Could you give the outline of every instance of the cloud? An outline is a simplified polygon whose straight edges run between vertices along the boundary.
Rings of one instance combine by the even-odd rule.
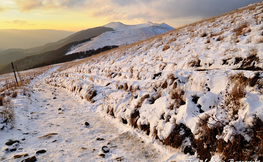
[[[259,2],[262,0],[131,0],[127,1],[119,0],[111,0],[111,6],[118,15],[128,15],[127,18],[132,19],[145,19],[146,21],[150,19],[160,21],[170,19],[179,19],[177,18],[193,19],[193,17],[198,18],[205,18],[214,16],[222,14],[252,3]],[[100,16],[107,16],[107,13]],[[104,11],[99,11],[102,12]]]
[[[88,0],[13,0],[20,9],[22,13],[23,12],[39,9],[42,10],[54,9],[69,8],[71,8],[77,6],[86,6],[86,2],[87,4]]]
[[[12,20],[10,21],[5,21],[5,23],[11,24],[15,24],[23,26],[21,25],[25,25],[32,26],[36,24],[32,24],[24,20]]]
[[[262,0],[241,0],[243,1],[237,0],[185,0],[169,0],[159,1],[153,0],[153,8],[154,14],[161,13],[162,16],[165,16],[169,18],[190,17],[209,17],[219,15],[233,10],[252,3],[255,2],[259,2]]]
[[[0,6],[0,12],[3,12],[7,10],[7,8]]]
[[[71,9],[79,13],[82,13],[88,16],[93,17],[102,18],[108,21],[138,20],[143,21],[152,21],[161,22],[169,20],[170,21],[176,21],[179,19],[183,20],[187,22],[194,19],[200,19],[214,16],[222,14],[233,10],[246,5],[256,2],[260,2],[262,0],[127,0],[129,1],[121,0],[13,0],[23,13],[24,12],[34,10],[62,9]]]
[[[35,9],[41,7],[42,3],[38,0],[26,0],[28,1],[22,0],[14,0],[14,2],[15,2],[22,12]]]

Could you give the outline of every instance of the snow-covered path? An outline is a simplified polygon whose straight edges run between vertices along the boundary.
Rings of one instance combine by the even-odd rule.
[[[82,100],[63,89],[51,87],[43,83],[43,78],[33,84],[33,93],[29,99],[19,97],[16,101],[17,109],[17,117],[15,129],[19,129],[19,133],[14,130],[5,133],[5,139],[1,139],[1,144],[9,139],[16,140],[20,140],[19,144],[16,143],[11,146],[4,146],[1,151],[0,156],[4,157],[6,161],[20,161],[29,157],[34,156],[40,161],[128,161],[163,161],[168,158],[167,153],[162,152],[150,143],[146,142],[140,138],[138,136],[133,129],[126,126],[106,115],[92,108],[89,102]],[[24,154],[28,154],[28,157],[13,159],[14,155]],[[13,152],[5,151],[5,149],[18,148]],[[35,153],[40,150],[44,150],[47,152],[40,154]],[[85,122],[88,122],[90,125],[86,127]],[[21,103],[29,103],[26,105]]]

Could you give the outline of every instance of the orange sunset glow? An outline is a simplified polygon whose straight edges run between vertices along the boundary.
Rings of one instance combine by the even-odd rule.
[[[142,1],[134,0],[129,1],[115,0],[1,0],[0,5],[0,29],[50,29],[72,31],[77,31],[97,26],[101,26],[113,21],[119,21],[128,24],[136,24],[143,23],[147,21],[151,21],[156,23],[160,23],[164,22],[174,27],[185,25],[205,18],[228,12],[239,7],[252,3],[252,0],[246,0],[242,1],[238,0],[232,0],[230,4],[227,0],[218,1],[204,0],[190,0],[186,1],[174,0],[140,0]],[[258,0],[253,0],[253,2],[258,2]]]

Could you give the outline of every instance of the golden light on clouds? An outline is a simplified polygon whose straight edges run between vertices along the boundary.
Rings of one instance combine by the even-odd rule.
[[[156,23],[160,23],[164,22],[174,27],[187,24],[201,19],[225,13],[248,4],[262,1],[260,0],[231,0],[231,4],[228,0],[189,0],[185,1],[179,0],[131,0],[127,1],[121,0],[1,0],[0,5],[0,29],[51,29],[62,30],[77,31],[106,24],[113,21],[119,21],[128,24],[134,24],[143,23],[147,21],[151,21]]]

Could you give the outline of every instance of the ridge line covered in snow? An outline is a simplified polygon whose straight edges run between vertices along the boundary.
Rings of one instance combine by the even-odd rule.
[[[81,44],[71,48],[71,49],[66,55],[90,50],[94,49],[95,50],[99,48],[103,48],[105,46],[120,46],[129,44],[143,40],[161,34],[162,34],[175,29],[164,23],[162,24],[155,24],[150,22],[144,23],[146,24],[130,25],[126,25],[119,22],[113,22],[103,26],[106,27],[112,28],[116,31],[112,31],[106,32],[97,37],[94,38],[90,41]]]

